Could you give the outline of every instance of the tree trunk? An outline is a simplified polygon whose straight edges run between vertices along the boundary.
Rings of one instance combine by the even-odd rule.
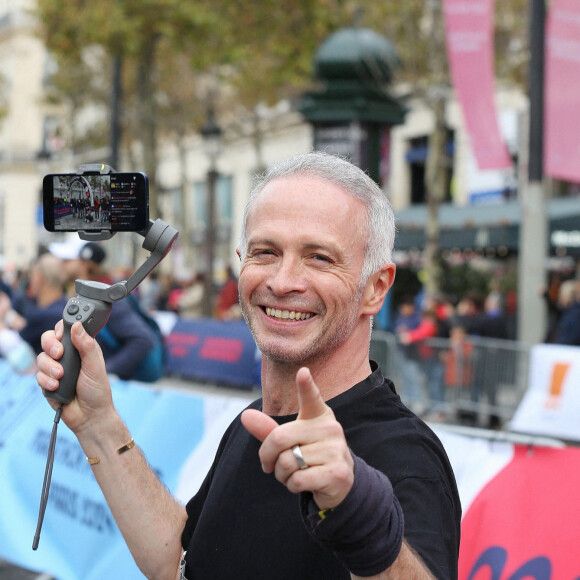
[[[446,180],[446,131],[445,104],[447,96],[444,83],[446,78],[446,57],[443,20],[441,0],[429,0],[431,36],[430,65],[433,80],[428,99],[435,118],[433,133],[429,137],[429,143],[425,177],[425,184],[428,212],[426,228],[426,245],[424,250],[426,279],[424,283],[427,296],[433,297],[439,292],[441,277],[439,207],[445,198]]]
[[[435,127],[429,138],[429,145],[425,180],[428,212],[426,227],[426,243],[424,253],[426,278],[424,283],[426,294],[431,297],[439,293],[441,278],[440,241],[439,207],[445,197],[446,181],[445,169],[446,163],[446,136],[445,113],[445,98],[442,94],[434,99],[432,108],[435,115]]]
[[[149,199],[151,219],[162,218],[162,213],[158,198],[156,183],[157,157],[156,147],[157,131],[157,121],[154,90],[155,53],[159,38],[153,37],[143,48],[139,59],[137,85],[139,108],[138,118],[139,122],[139,135],[143,150],[144,171],[149,176]]]

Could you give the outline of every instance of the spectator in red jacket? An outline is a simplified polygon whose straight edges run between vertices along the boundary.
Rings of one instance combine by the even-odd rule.
[[[239,307],[238,292],[238,280],[231,267],[229,265],[226,270],[227,278],[220,291],[216,302],[215,313],[216,318],[223,320],[239,319],[241,316],[241,312]]]
[[[410,330],[400,330],[398,333],[399,341],[404,345],[416,344],[419,357],[419,362],[425,376],[430,403],[430,411],[437,415],[441,413],[442,405],[445,400],[445,394],[443,382],[443,366],[438,357],[437,350],[431,345],[425,343],[427,339],[438,337],[439,333],[438,317],[435,311],[430,309],[422,312],[421,319],[417,327]]]

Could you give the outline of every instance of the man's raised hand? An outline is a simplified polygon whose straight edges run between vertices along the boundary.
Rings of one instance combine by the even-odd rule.
[[[76,432],[85,426],[92,416],[104,410],[108,411],[114,408],[104,361],[101,350],[98,344],[86,331],[80,323],[76,321],[71,330],[71,339],[72,343],[79,353],[82,363],[77,385],[76,396],[71,402],[63,407],[62,419],[72,431]],[[38,371],[36,376],[38,385],[48,391],[52,391],[59,387],[59,380],[63,375],[64,370],[60,362],[63,352],[62,338],[63,334],[63,322],[59,320],[54,331],[47,331],[42,335],[41,340],[43,351],[38,355],[37,360]],[[57,404],[52,400],[47,399],[54,408]]]
[[[296,375],[299,410],[296,421],[279,425],[270,417],[256,410],[248,410],[243,413],[241,419],[244,427],[262,443],[259,453],[263,470],[267,473],[274,472],[276,478],[294,493],[309,491],[313,493],[315,502],[320,509],[334,508],[341,503],[351,489],[354,479],[353,460],[347,445],[342,427],[337,421],[333,412],[323,400],[308,368],[301,368]],[[307,469],[301,469],[292,451],[296,445],[300,445],[300,450],[307,465]]]

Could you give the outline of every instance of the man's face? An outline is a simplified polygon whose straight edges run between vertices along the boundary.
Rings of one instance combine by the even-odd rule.
[[[247,254],[243,256],[239,280],[240,302],[244,316],[262,353],[270,359],[282,362],[304,364],[328,353],[347,342],[355,326],[362,323],[360,311],[362,289],[359,283],[364,254],[364,203],[328,181],[313,176],[290,176],[271,181],[260,194],[248,215],[247,228]]]

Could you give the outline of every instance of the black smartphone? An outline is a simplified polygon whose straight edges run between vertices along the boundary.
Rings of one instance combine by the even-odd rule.
[[[123,173],[119,172],[107,174],[92,173],[78,174],[49,174],[43,178],[43,213],[44,227],[50,232],[91,231],[142,231],[149,225],[149,192],[147,176],[141,172]]]

